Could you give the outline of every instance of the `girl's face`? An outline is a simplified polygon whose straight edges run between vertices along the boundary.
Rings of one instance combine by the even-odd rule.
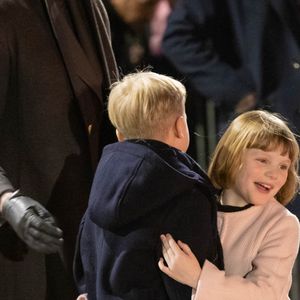
[[[264,204],[274,197],[286,182],[291,162],[287,153],[283,155],[282,147],[278,147],[277,149],[270,151],[264,151],[256,148],[246,149],[242,157],[242,165],[236,175],[235,183],[233,187],[224,191],[223,200],[224,204],[236,206],[243,206],[249,203],[256,205],[260,205]]]

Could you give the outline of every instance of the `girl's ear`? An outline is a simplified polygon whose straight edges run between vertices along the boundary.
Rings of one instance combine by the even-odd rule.
[[[121,142],[125,140],[125,139],[122,133],[117,129],[116,130],[116,135],[119,142]]]

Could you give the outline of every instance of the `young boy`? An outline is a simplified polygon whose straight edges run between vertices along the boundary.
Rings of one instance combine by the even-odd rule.
[[[189,144],[189,134],[185,111],[186,90],[181,83],[169,77],[151,72],[139,72],[124,77],[121,81],[114,84],[109,97],[108,108],[110,120],[115,127],[119,142],[105,148],[95,175],[87,210],[82,220],[78,240],[77,254],[75,260],[75,277],[80,293],[87,293],[90,300],[122,299],[143,300],[177,299],[182,300],[191,298],[191,289],[174,281],[161,273],[156,265],[161,255],[160,233],[169,232],[178,239],[188,241],[201,264],[206,258],[221,269],[223,265],[222,252],[216,226],[216,206],[213,188],[206,175],[192,158],[185,154]]]

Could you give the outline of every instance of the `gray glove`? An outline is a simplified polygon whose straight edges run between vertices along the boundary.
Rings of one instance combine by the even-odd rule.
[[[35,250],[46,254],[58,252],[60,250],[63,243],[63,233],[61,229],[57,227],[56,223],[53,217],[43,206],[33,199],[17,194],[5,202],[2,209],[2,215],[15,231],[20,238],[31,248]]]

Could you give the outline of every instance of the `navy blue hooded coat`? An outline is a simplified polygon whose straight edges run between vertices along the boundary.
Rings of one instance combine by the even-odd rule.
[[[90,300],[127,299],[151,300],[170,299],[191,299],[191,288],[178,283],[164,275],[159,269],[157,265],[161,252],[160,234],[169,232],[176,238],[188,243],[201,263],[207,258],[221,268],[223,267],[222,252],[216,226],[216,206],[213,189],[206,175],[195,162],[186,154],[165,144],[155,141],[132,140],[109,145],[105,148],[95,176],[90,196],[88,208],[82,220],[78,239],[77,252],[75,260],[75,276],[80,292],[87,292]]]

